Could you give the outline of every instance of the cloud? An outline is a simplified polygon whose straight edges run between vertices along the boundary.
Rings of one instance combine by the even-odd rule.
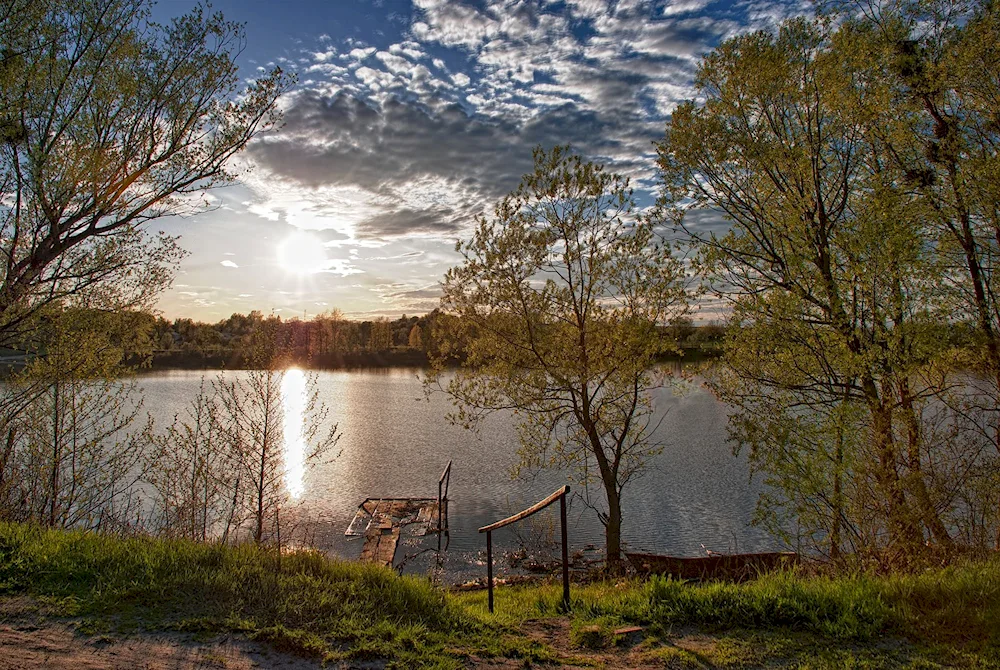
[[[234,262],[230,260],[223,260],[220,264],[225,267],[230,268],[237,268],[240,266]]]
[[[661,127],[623,114],[612,120],[566,103],[520,123],[472,115],[455,103],[431,110],[419,102],[391,98],[380,104],[341,93],[331,97],[309,90],[299,95],[286,111],[284,129],[249,148],[250,157],[270,174],[264,181],[280,180],[308,190],[316,197],[326,189],[351,189],[363,199],[370,215],[361,217],[354,212],[353,234],[359,237],[379,238],[413,234],[435,235],[449,239],[471,223],[476,214],[513,189],[532,166],[532,148],[570,143],[588,155],[612,157],[623,167],[636,166],[635,153],[649,153]],[[274,218],[280,214],[272,205],[260,204],[254,206],[259,215]],[[332,211],[329,217],[342,219],[352,214],[345,211],[342,216]]]
[[[337,27],[279,62],[301,73],[299,88],[281,99],[284,127],[259,137],[237,158],[239,171],[256,168],[242,179],[247,195],[220,208],[244,215],[239,224],[257,230],[258,254],[236,244],[243,267],[252,266],[263,284],[251,287],[255,299],[296,311],[322,300],[355,314],[374,306],[413,312],[436,307],[436,278],[457,260],[451,241],[466,234],[478,214],[486,213],[532,169],[532,148],[570,143],[580,153],[632,178],[643,206],[650,204],[658,181],[653,142],[663,136],[664,124],[678,102],[694,95],[692,84],[700,58],[724,39],[754,29],[773,29],[783,18],[811,11],[805,0],[721,3],[714,0],[412,0],[412,10],[380,18],[377,26],[337,33]],[[264,270],[273,255],[273,245],[292,229],[320,231],[328,251],[343,249],[348,260],[331,263],[329,271],[308,277],[316,286],[294,287],[277,270]],[[691,212],[687,221],[698,230],[723,232],[729,225],[714,212]],[[227,272],[237,264],[219,266],[217,255],[199,254],[197,272],[212,270],[229,281],[247,274]],[[374,294],[347,285],[341,277],[357,273],[364,288],[379,287]],[[202,292],[183,299],[215,300]],[[305,290],[297,307],[289,296]]]

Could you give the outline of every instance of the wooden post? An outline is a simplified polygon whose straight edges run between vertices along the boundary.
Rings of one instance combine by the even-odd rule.
[[[487,553],[487,564],[488,574],[487,578],[488,584],[488,608],[490,613],[493,613],[494,609],[493,576],[492,552],[491,531],[487,531],[486,535]]]
[[[563,602],[566,611],[569,611],[570,605],[568,549],[566,495],[564,492],[560,499],[561,541],[562,539],[562,561],[563,583]]]

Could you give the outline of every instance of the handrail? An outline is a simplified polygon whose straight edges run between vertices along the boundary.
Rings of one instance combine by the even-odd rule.
[[[564,485],[562,488],[556,491],[541,501],[522,511],[507,518],[486,526],[479,528],[480,533],[492,531],[521,520],[538,512],[557,501],[561,497],[567,494],[570,489],[568,485]]]
[[[569,577],[566,496],[570,490],[569,485],[564,486],[537,503],[516,514],[495,523],[479,528],[479,533],[486,533],[488,604],[489,613],[493,613],[494,609],[492,544],[492,531],[517,522],[531,515],[544,509],[556,501],[560,501],[560,515],[562,558],[563,604],[568,612],[570,606]]]
[[[438,518],[437,523],[438,545],[438,552],[441,548],[441,537],[442,533],[447,533],[448,521],[447,511],[448,501],[448,491],[450,484],[450,477],[452,465],[452,461],[450,459],[438,480],[438,504],[437,508]]]

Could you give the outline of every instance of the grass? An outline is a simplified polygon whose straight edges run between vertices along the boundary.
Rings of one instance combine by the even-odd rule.
[[[331,560],[311,551],[283,555],[279,569],[276,553],[251,546],[227,547],[161,539],[126,539],[0,523],[0,593],[25,593],[43,599],[50,608],[64,615],[81,617],[96,629],[102,627],[92,622],[111,622],[118,628],[168,628],[193,632],[238,631],[270,643],[280,649],[327,660],[346,658],[389,658],[403,666],[414,663],[458,667],[460,659],[443,651],[446,645],[471,636],[505,653],[513,646],[450,603],[445,594],[423,579],[403,577],[378,566]]]
[[[228,547],[146,538],[126,539],[0,523],[0,594],[27,594],[45,603],[48,610],[80,618],[84,630],[172,629],[207,635],[234,630],[284,651],[324,660],[384,659],[396,667],[460,667],[473,657],[515,658],[524,663],[566,660],[568,652],[519,633],[529,620],[562,618],[558,584],[496,589],[496,615],[487,613],[485,592],[448,594],[421,578],[401,577],[381,567],[331,560],[311,551],[285,554],[279,563],[274,552],[250,546]],[[603,653],[624,653],[617,627],[643,625],[645,640],[634,653],[664,667],[741,667],[769,664],[785,667],[1000,667],[1000,559],[911,575],[815,577],[780,572],[745,584],[687,584],[667,579],[608,581],[573,587],[567,641],[574,658]],[[710,637],[708,647],[687,649],[679,644],[692,630]]]

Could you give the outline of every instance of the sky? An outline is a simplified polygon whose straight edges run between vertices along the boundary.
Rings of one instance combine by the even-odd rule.
[[[214,321],[253,310],[305,319],[336,308],[350,318],[423,314],[436,308],[444,271],[460,261],[454,242],[469,237],[476,214],[487,213],[532,168],[532,147],[568,144],[584,156],[631,178],[641,203],[651,202],[656,188],[654,141],[662,137],[667,118],[680,101],[694,97],[693,82],[699,59],[723,40],[750,30],[773,30],[783,19],[812,11],[809,1],[599,0],[216,0],[211,7],[246,25],[246,47],[237,60],[242,78],[249,80],[276,66],[297,74],[298,84],[280,100],[285,125],[254,140],[237,160],[241,183],[210,191],[207,211],[158,221],[157,228],[178,236],[189,254],[157,307],[165,317]],[[195,4],[187,0],[160,0],[153,13],[158,21],[185,13]]]

